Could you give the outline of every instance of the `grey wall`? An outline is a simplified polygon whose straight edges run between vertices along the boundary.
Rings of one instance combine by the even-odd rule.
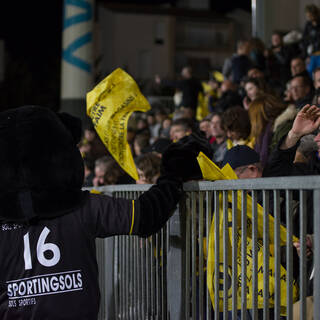
[[[270,40],[271,34],[274,29],[285,31],[289,31],[294,30],[303,31],[303,28],[306,21],[304,9],[305,5],[313,3],[320,6],[320,0],[252,0],[252,3],[256,3],[257,11],[256,20],[257,30],[257,34],[266,44],[270,45]]]
[[[100,28],[99,37],[99,47],[103,55],[101,64],[102,72],[110,72],[119,67],[125,68],[134,78],[147,78],[156,74],[163,76],[171,76],[173,69],[171,57],[173,53],[174,32],[171,32],[173,22],[171,17],[162,15],[152,15],[132,14],[112,12],[104,8],[99,8],[99,24]]]

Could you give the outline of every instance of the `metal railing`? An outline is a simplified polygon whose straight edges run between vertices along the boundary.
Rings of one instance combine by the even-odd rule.
[[[316,301],[320,301],[320,177],[315,176],[270,178],[243,180],[229,180],[210,182],[191,182],[184,184],[184,196],[174,214],[163,229],[157,234],[147,239],[129,236],[121,236],[97,241],[98,262],[100,267],[101,305],[100,319],[280,319],[285,314],[285,319],[293,319],[297,312],[301,319],[306,319],[307,309],[306,296],[314,295],[315,306],[314,319],[320,320],[320,314]],[[151,186],[145,185],[103,186],[99,191],[112,193],[115,197],[136,198]],[[314,235],[313,259],[307,259],[306,234],[313,231]],[[213,274],[212,305],[207,283],[208,262],[211,258],[211,269],[220,271]],[[295,254],[292,238],[294,232],[300,240],[300,257]],[[313,269],[313,290],[310,291],[310,274]],[[299,301],[299,311],[293,306],[295,297]],[[210,244],[213,249],[207,257]],[[273,292],[269,298],[264,292]],[[250,264],[247,260],[250,251]],[[210,227],[212,234],[210,242]]]

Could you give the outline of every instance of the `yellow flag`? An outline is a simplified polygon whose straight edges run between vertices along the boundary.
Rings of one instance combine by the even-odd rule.
[[[219,261],[220,268],[219,272],[215,272],[215,255],[214,232],[214,218],[210,227],[208,257],[207,264],[207,283],[212,303],[214,307],[214,286],[215,282],[214,275],[223,273],[223,248],[224,242],[220,240]],[[237,176],[229,164],[227,164],[221,169],[214,164],[210,159],[200,152],[197,159],[205,180],[214,180],[237,179]],[[252,308],[252,294],[251,290],[252,284],[252,240],[251,236],[252,232],[252,204],[251,197],[247,194],[247,218],[248,222],[247,237],[247,308]],[[263,308],[263,297],[264,293],[263,286],[263,245],[262,241],[263,235],[263,223],[258,223],[257,231],[258,263],[258,308]],[[274,258],[273,254],[274,238],[274,218],[269,213],[269,233],[270,241],[269,246],[270,250],[269,263],[269,300],[270,306],[274,306]],[[238,263],[238,288],[237,292],[238,308],[241,308],[241,240],[241,216],[242,200],[241,193],[237,191],[237,209],[239,213],[237,223],[237,235],[236,237],[238,253],[237,259]],[[282,314],[285,314],[286,300],[286,270],[280,265],[280,277],[281,299],[280,304]],[[232,210],[228,209],[228,232],[226,239],[230,248],[234,245],[234,240],[232,236]],[[222,238],[223,232],[223,208],[222,197],[219,197],[219,207],[221,211],[219,217],[219,225],[220,235]],[[280,245],[286,245],[286,228],[280,225]],[[257,218],[259,222],[263,222],[263,209],[258,203],[257,208]],[[229,250],[229,255],[227,259],[229,265],[228,268],[231,277],[232,266],[231,261],[231,250]],[[296,300],[298,296],[297,285],[293,284],[293,299]],[[223,294],[219,291],[219,307],[222,311],[222,300]],[[231,297],[228,293],[228,309],[232,310]],[[228,191],[228,203],[232,204],[232,194]],[[294,235],[292,241],[298,240]]]
[[[109,75],[103,80],[91,91],[87,95],[87,115],[91,118],[95,128],[99,136],[109,151],[122,168],[134,179],[138,181],[138,175],[127,139],[127,126],[130,115],[135,111],[140,111],[144,112],[150,109],[150,105],[140,91],[138,86],[132,77],[120,68],[118,68]]]
[[[207,157],[204,153],[200,152],[197,158],[202,174],[203,178],[206,180],[222,180],[226,179],[226,177],[221,171],[219,167]]]

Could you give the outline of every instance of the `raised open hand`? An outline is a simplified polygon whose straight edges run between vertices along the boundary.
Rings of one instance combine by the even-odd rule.
[[[300,138],[301,137],[303,136],[311,133],[318,129],[320,125],[320,108],[314,105],[305,105],[297,115],[295,119],[291,130],[290,130],[292,134]]]

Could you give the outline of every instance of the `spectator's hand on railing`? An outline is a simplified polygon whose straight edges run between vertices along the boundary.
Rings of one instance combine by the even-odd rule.
[[[313,253],[313,246],[312,239],[311,235],[306,235],[306,257],[309,258]],[[294,242],[293,245],[297,250],[297,252],[300,258],[300,241],[298,242]]]
[[[295,119],[291,129],[288,134],[287,137],[283,143],[280,148],[283,149],[287,149],[293,147],[299,140],[303,136],[311,133],[318,129],[320,125],[320,108],[314,105],[307,105],[302,108],[297,115]]]

